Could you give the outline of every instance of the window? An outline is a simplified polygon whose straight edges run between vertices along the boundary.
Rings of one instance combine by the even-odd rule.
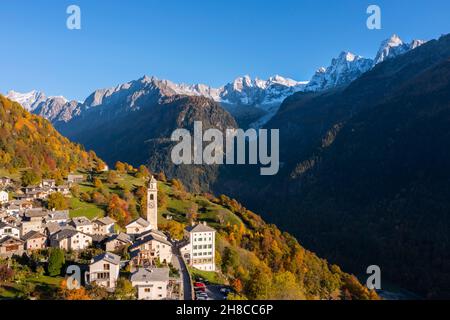
[[[108,264],[104,264],[103,269],[109,271],[110,269],[110,265]]]
[[[146,293],[150,293],[151,292],[150,288],[145,288],[144,291]]]
[[[152,200],[153,202],[154,198],[154,194],[150,194],[150,200]]]

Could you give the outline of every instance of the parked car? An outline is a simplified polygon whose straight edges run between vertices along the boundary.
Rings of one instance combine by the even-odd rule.
[[[206,287],[194,287],[194,291],[197,292],[206,292]]]
[[[195,282],[194,284],[194,288],[206,288],[206,285],[204,283],[200,282]]]
[[[208,300],[209,298],[208,294],[204,292],[196,292],[196,299],[199,300]]]

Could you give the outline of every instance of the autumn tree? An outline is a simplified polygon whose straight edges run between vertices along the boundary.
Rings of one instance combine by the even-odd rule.
[[[22,173],[21,180],[22,186],[26,186],[37,185],[41,182],[42,177],[40,173],[35,170],[27,170]]]
[[[117,183],[118,175],[117,177],[117,172],[113,170],[110,170],[107,175],[107,181],[109,184],[113,184]]]
[[[58,192],[56,192],[49,195],[47,201],[47,208],[50,210],[66,210],[69,208],[69,204],[67,198],[62,194]]]
[[[120,173],[125,173],[127,169],[126,165],[122,162],[121,161],[117,161],[115,165],[116,171],[118,171]]]
[[[161,182],[165,182],[163,183],[167,182],[167,180],[166,176],[164,172],[161,172],[157,174],[157,178],[156,179]]]
[[[128,210],[128,203],[119,197],[118,195],[114,194],[111,198],[108,205],[107,212],[110,217],[116,220],[119,225],[123,227],[130,222],[130,214]]]
[[[186,215],[187,220],[189,225],[192,225],[197,220],[198,216],[198,205],[195,203],[193,203],[188,210],[187,214]]]
[[[150,174],[150,173],[147,167],[143,165],[141,165],[138,170],[138,171],[136,175],[137,178],[145,179],[149,178]]]

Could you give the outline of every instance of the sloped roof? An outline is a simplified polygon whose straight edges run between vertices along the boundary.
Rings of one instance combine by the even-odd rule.
[[[116,265],[119,265],[121,260],[120,256],[116,255],[112,253],[107,252],[96,256],[93,258],[91,264],[94,263],[98,262],[103,260]]]
[[[42,237],[46,238],[47,237],[43,234],[39,232],[33,230],[33,231],[28,232],[26,235],[22,236],[22,239],[23,241],[27,241],[31,239],[44,238]]]
[[[107,242],[115,240],[121,241],[125,243],[131,243],[133,242],[132,239],[128,234],[121,232],[122,233],[112,235],[107,241]]]
[[[169,268],[153,268],[149,269],[145,268],[139,268],[138,270],[131,275],[131,281],[134,282],[139,282],[164,281],[169,281]]]
[[[197,224],[197,225],[185,227],[188,232],[215,232],[216,230],[204,224]]]
[[[107,216],[105,217],[99,218],[93,221],[104,225],[106,225],[114,224],[116,221],[113,219]]]
[[[84,226],[91,225],[92,223],[90,220],[85,217],[75,217],[77,218],[72,218],[72,222],[76,227],[80,226]]]
[[[127,227],[133,224],[134,223],[136,223],[144,227],[147,227],[151,224],[148,221],[142,218],[139,218],[129,223],[126,227]]]

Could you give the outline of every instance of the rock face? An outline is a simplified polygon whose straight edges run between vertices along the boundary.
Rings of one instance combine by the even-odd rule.
[[[326,90],[349,84],[350,83],[372,68],[373,60],[364,58],[360,56],[357,56],[349,52],[342,52],[338,58],[333,59],[331,65],[327,68],[320,68],[306,87],[306,90],[311,91],[319,91]]]

